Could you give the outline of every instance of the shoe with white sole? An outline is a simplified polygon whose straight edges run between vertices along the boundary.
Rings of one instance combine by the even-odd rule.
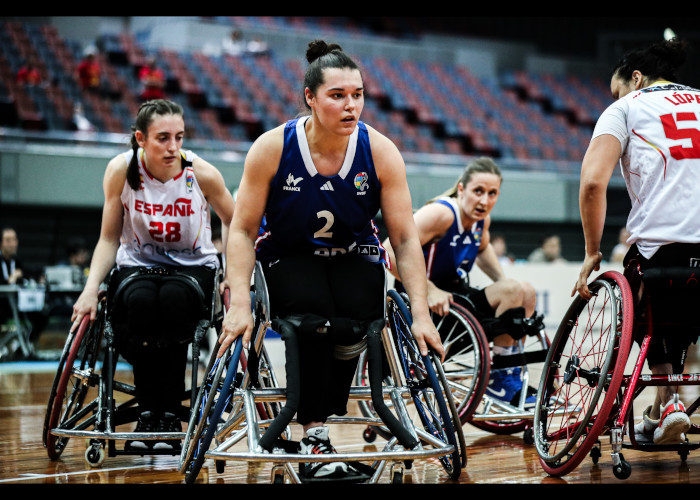
[[[337,453],[335,449],[331,444],[329,438],[329,428],[324,426],[310,428],[300,443],[300,453],[311,455],[324,455]],[[343,462],[310,462],[304,464],[304,474],[307,478],[322,479],[340,478],[346,476],[348,472],[348,466]]]
[[[661,416],[658,427],[654,431],[653,440],[655,444],[679,444],[685,441],[685,434],[689,429],[691,424],[690,419],[683,404],[679,399],[678,394],[675,394],[673,398],[661,409]]]

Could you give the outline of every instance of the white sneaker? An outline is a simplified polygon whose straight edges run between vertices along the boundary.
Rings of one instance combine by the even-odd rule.
[[[654,431],[658,428],[659,420],[654,420],[649,417],[649,414],[652,408],[650,405],[643,413],[642,421],[635,424],[633,428],[634,433],[634,437],[637,442],[653,442]]]
[[[654,432],[654,436],[653,440],[655,444],[679,444],[685,440],[684,433],[688,431],[690,427],[690,419],[686,412],[684,405],[679,399],[678,394],[675,394],[673,398],[661,409],[661,417],[658,426]]]
[[[312,455],[325,454],[333,454],[337,453],[333,446],[330,444],[328,427],[324,426],[310,428],[307,432],[307,436],[302,439],[300,443],[300,453]],[[348,466],[343,462],[318,462],[314,463],[304,463],[305,476],[309,478],[336,478],[345,476],[348,471]]]

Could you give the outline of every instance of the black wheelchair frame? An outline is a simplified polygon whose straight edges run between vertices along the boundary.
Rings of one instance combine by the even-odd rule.
[[[250,348],[246,353],[238,338],[221,359],[212,354],[207,376],[195,403],[181,455],[180,468],[187,484],[195,482],[207,459],[213,459],[218,472],[222,472],[226,461],[273,462],[271,483],[302,483],[307,481],[292,465],[310,461],[309,457],[296,452],[295,443],[289,439],[298,399],[297,343],[294,329],[288,321],[271,318],[265,280],[259,262],[253,273],[251,288],[254,330]],[[421,356],[410,332],[411,318],[409,305],[395,290],[386,292],[386,317],[371,324],[367,333],[367,359],[370,384],[363,386],[352,386],[349,400],[368,401],[369,415],[360,416],[330,417],[326,423],[370,425],[386,429],[389,439],[382,451],[314,455],[313,462],[345,461],[357,466],[361,474],[347,479],[356,482],[378,482],[388,462],[392,463],[390,471],[391,482],[402,482],[404,471],[416,459],[437,458],[451,479],[458,477],[466,463],[466,450],[458,416],[439,361],[433,355]],[[280,334],[285,344],[286,389],[278,385],[264,342],[265,335],[270,328]],[[414,425],[409,406],[421,424]],[[244,443],[243,450],[233,448],[239,443]]]
[[[160,432],[142,433],[117,431],[117,426],[137,422],[139,414],[134,386],[116,379],[119,354],[114,344],[114,333],[110,315],[110,300],[109,285],[102,285],[98,295],[98,308],[96,320],[91,322],[89,317],[84,317],[79,326],[68,334],[50,392],[42,433],[44,445],[51,460],[58,460],[72,437],[85,438],[88,443],[85,455],[86,462],[93,467],[101,466],[106,456],[176,454],[180,451],[151,449],[147,451],[129,450],[117,446],[117,442],[137,439],[141,440],[180,441],[185,437],[183,432]],[[198,391],[197,381],[199,370],[200,345],[211,327],[217,330],[222,318],[217,276],[214,284],[209,311],[209,318],[200,320],[196,327],[191,345],[192,351],[191,386],[183,395],[182,412],[189,414],[189,409]],[[199,293],[203,293],[196,282],[192,281]],[[106,281],[110,283],[114,275],[114,271]]]

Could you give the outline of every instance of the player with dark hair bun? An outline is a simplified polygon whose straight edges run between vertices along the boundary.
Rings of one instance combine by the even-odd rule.
[[[236,213],[231,228],[226,260],[231,288],[231,306],[223,323],[220,354],[240,335],[248,346],[253,325],[250,310],[250,280],[256,258],[263,265],[273,315],[279,318],[313,315],[335,322],[370,322],[384,316],[385,255],[373,220],[380,208],[399,263],[412,308],[413,334],[424,355],[429,344],[442,356],[444,351],[428,310],[424,261],[413,217],[405,166],[397,147],[386,137],[359,119],[364,105],[364,84],[357,64],[337,45],[318,40],[309,43],[306,55],[309,64],[304,81],[304,101],[309,112],[259,136],[248,152],[238,193]],[[330,414],[344,415],[359,353],[349,359],[337,359],[332,343],[314,336],[300,336],[301,396],[296,418],[306,431],[301,443],[301,453],[333,453],[325,423]],[[310,464],[307,476],[329,478],[346,475],[349,465],[339,462]],[[363,331],[354,342],[362,342]]]
[[[590,145],[583,159],[579,200],[585,239],[585,259],[572,295],[577,292],[586,300],[591,297],[587,282],[592,271],[599,269],[602,258],[600,244],[605,223],[607,186],[616,166],[620,164],[632,203],[626,226],[630,248],[623,261],[626,277],[653,267],[691,266],[700,260],[700,148],[700,91],[677,82],[679,68],[686,60],[687,42],[672,38],[625,54],[613,68],[610,87],[615,102],[606,109],[597,122]],[[652,440],[658,444],[676,444],[684,440],[684,433],[690,428],[690,420],[673,386],[658,386],[655,403],[644,411],[643,420],[633,428],[638,440]],[[656,376],[682,372],[688,346],[698,338],[685,331],[672,331],[660,324],[655,326],[647,357],[650,369]],[[667,304],[659,294],[653,298],[652,307],[682,313],[677,302]]]

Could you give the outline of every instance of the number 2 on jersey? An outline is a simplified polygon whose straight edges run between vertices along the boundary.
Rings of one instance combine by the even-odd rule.
[[[323,210],[316,213],[318,219],[324,218],[326,221],[325,225],[319,230],[314,233],[314,238],[331,238],[334,233],[330,230],[333,225],[334,221],[334,217],[333,213],[327,210]]]

